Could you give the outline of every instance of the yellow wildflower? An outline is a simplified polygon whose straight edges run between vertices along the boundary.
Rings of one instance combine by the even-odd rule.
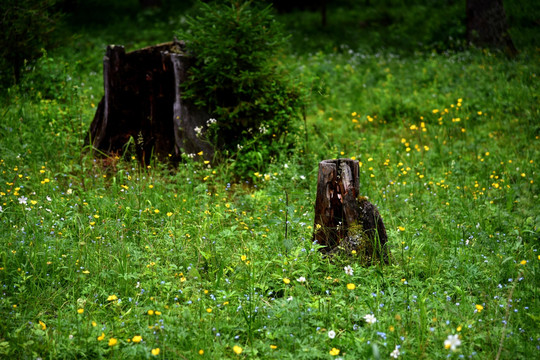
[[[340,351],[340,350],[336,348],[332,348],[329,352],[330,355],[335,356],[339,355]]]
[[[132,340],[135,343],[140,343],[142,341],[142,337],[139,335],[137,335],[133,337]]]

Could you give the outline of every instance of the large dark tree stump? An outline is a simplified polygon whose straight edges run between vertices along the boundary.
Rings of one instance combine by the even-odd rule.
[[[388,263],[387,236],[383,221],[376,207],[365,198],[359,196],[359,162],[351,159],[339,159],[335,160],[325,160],[319,163],[319,168],[315,209],[315,224],[314,241],[323,246],[321,250],[329,254],[344,251],[350,253],[354,250],[361,258],[362,263],[369,264],[376,258],[382,259]]]
[[[86,141],[87,145],[91,144],[99,154],[123,154],[130,147],[134,147],[139,160],[144,163],[148,163],[153,155],[159,158],[178,158],[182,152],[195,154],[203,151],[205,159],[212,159],[213,148],[199,137],[194,128],[198,127],[204,129],[209,118],[207,113],[182,99],[180,84],[185,81],[191,58],[184,54],[184,44],[178,40],[126,53],[123,46],[108,45],[103,65],[105,95],[99,104]]]

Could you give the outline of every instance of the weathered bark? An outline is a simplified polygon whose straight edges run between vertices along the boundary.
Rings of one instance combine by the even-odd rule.
[[[183,53],[183,43],[175,41],[126,53],[123,46],[108,46],[104,60],[104,96],[99,104],[86,141],[102,154],[123,154],[127,149],[129,144],[135,148],[138,159],[144,163],[148,163],[153,155],[159,158],[179,158],[181,152],[194,153],[204,152],[205,158],[210,159],[213,153],[212,146],[198,138],[194,128],[198,126],[204,128],[209,115],[204,111],[182,100],[180,85],[186,79],[190,58]]]
[[[466,5],[466,20],[467,40],[471,43],[481,47],[483,46],[497,48],[502,50],[510,56],[515,56],[518,52],[508,32],[508,28],[505,11],[502,0],[467,0]]]
[[[339,159],[337,160],[325,160],[319,163],[319,168],[315,209],[315,224],[314,241],[323,246],[321,250],[327,253],[334,253],[340,250],[344,250],[349,253],[353,250],[362,257],[361,261],[366,264],[370,264],[374,257],[382,258],[386,263],[388,259],[386,246],[387,238],[385,227],[377,208],[364,197],[359,197],[359,161],[349,159]]]

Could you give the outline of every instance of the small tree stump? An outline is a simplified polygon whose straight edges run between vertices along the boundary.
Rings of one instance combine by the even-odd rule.
[[[360,256],[363,264],[370,264],[376,257],[388,263],[387,236],[383,221],[376,207],[364,197],[359,196],[359,161],[349,159],[338,159],[336,160],[325,160],[319,163],[319,167],[315,211],[314,241],[323,246],[321,250],[328,254],[333,254],[341,250],[350,253],[353,249]]]
[[[209,117],[207,113],[182,99],[180,84],[186,80],[187,72],[192,59],[184,53],[184,43],[176,41],[157,45],[126,53],[124,47],[112,45],[108,46],[103,62],[104,95],[99,104],[86,139],[86,145],[90,145],[101,154],[124,154],[129,144],[133,145],[140,161],[147,164],[153,156],[166,159],[171,155],[177,159],[182,152],[196,154],[202,151],[206,159],[211,160],[214,151],[211,145],[198,137],[195,127],[204,128]]]

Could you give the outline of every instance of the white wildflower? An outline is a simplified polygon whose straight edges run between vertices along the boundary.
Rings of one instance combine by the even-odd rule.
[[[459,335],[455,334],[457,335],[449,335],[445,341],[444,340],[444,345],[445,349],[449,349],[452,351],[456,351],[458,346],[462,345],[461,344],[461,340],[459,339]]]
[[[369,324],[374,324],[377,320],[375,316],[371,314],[368,314],[363,317],[365,321]]]
[[[397,359],[400,354],[399,350],[400,346],[398,345],[396,345],[395,348],[390,355],[390,357]]]

